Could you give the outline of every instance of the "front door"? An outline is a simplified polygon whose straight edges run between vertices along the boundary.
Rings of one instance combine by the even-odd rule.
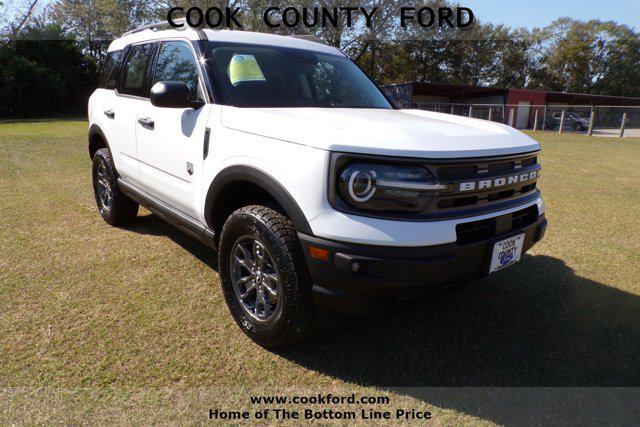
[[[162,108],[153,106],[150,102],[138,111],[136,133],[140,170],[139,182],[144,188],[184,213],[195,217],[198,211],[201,195],[200,188],[204,138],[210,107],[209,103],[198,109],[188,108]],[[174,40],[161,42],[159,48],[150,86],[161,81],[178,81],[186,83],[191,90],[193,100],[204,100],[204,94],[194,51],[188,41]]]

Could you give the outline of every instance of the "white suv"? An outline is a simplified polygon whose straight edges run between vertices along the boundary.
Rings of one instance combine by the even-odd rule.
[[[107,223],[116,226],[135,219],[140,204],[218,252],[219,272],[226,301],[237,323],[254,341],[266,347],[282,347],[310,333],[319,307],[360,315],[382,310],[401,301],[421,297],[439,288],[493,272],[513,264],[543,236],[546,226],[543,203],[537,189],[539,144],[513,128],[492,122],[417,110],[396,110],[371,80],[338,49],[300,38],[237,31],[175,30],[160,24],[128,32],[110,45],[100,86],[89,100],[89,152],[93,162],[93,183],[99,212]]]

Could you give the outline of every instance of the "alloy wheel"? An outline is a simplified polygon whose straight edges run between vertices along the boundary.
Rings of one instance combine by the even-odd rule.
[[[107,170],[104,162],[100,162],[99,167],[98,165],[96,176],[97,186],[97,190],[98,198],[102,208],[107,211],[111,209],[113,201],[113,190],[110,182],[108,176]]]
[[[230,266],[231,278],[234,291],[236,297],[245,311],[254,321],[262,323],[267,322],[276,316],[280,302],[280,277],[271,257],[263,244],[256,238],[252,236],[242,236],[234,243],[231,253]]]

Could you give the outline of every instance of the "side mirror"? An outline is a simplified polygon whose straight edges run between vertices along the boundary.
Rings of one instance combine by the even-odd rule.
[[[191,98],[191,92],[188,86],[184,82],[172,81],[162,81],[157,83],[151,88],[150,95],[150,99],[153,106],[165,108],[200,108],[204,103],[200,101],[193,101]]]

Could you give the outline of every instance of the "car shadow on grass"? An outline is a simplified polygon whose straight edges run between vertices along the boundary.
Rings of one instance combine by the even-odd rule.
[[[614,420],[624,423],[640,415],[637,404],[640,400],[639,389],[601,387],[640,387],[640,297],[579,276],[561,260],[552,257],[526,255],[521,263],[457,291],[417,303],[410,309],[398,315],[372,322],[361,321],[346,327],[325,331],[294,348],[281,352],[281,356],[302,366],[345,381],[397,391],[440,407],[457,410],[502,424],[530,421],[571,422],[580,416],[583,423],[592,424],[596,413],[608,423]]]
[[[458,290],[417,302],[404,312],[373,321],[348,321],[318,333],[306,341],[278,353],[282,357],[304,367],[351,383],[380,388],[413,397],[435,406],[459,411],[501,424],[544,423],[565,424],[628,424],[640,418],[640,319],[640,297],[579,276],[561,260],[553,257],[526,255],[519,264]],[[146,235],[166,236],[215,270],[217,263],[214,251],[153,215],[141,216],[123,229]]]
[[[161,236],[167,237],[201,261],[216,271],[218,268],[217,253],[212,249],[181,231],[152,213],[146,215],[138,216],[135,221],[122,227],[125,230],[144,235]]]

